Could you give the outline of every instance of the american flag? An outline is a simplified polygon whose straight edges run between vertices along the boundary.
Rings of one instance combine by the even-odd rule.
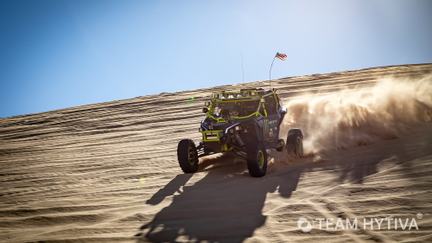
[[[277,52],[275,56],[277,58],[283,61],[287,58],[287,55],[286,54]]]

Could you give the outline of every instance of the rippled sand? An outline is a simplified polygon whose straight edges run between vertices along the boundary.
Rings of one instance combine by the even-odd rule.
[[[213,156],[201,160],[200,172],[193,174],[182,174],[176,159],[176,143],[183,138],[199,139],[198,126],[202,117],[201,108],[206,96],[217,89],[267,86],[267,82],[253,83],[147,96],[124,100],[82,106],[37,114],[0,119],[0,242],[42,241],[147,241],[268,242],[423,242],[432,242],[432,123],[426,119],[412,123],[403,123],[403,128],[391,136],[378,136],[360,143],[351,143],[346,146],[323,146],[318,149],[311,149],[308,157],[298,160],[287,158],[283,153],[271,152],[273,158],[266,176],[262,178],[253,178],[248,175],[244,161],[230,156]],[[348,88],[352,90],[373,87],[380,78],[417,80],[432,73],[432,64],[370,68],[361,70],[287,78],[272,81],[272,86],[279,89],[279,93],[286,103],[306,96],[319,97],[338,93]],[[314,228],[306,234],[297,227],[298,218],[344,218],[386,217],[390,215],[397,218],[416,218],[419,229],[410,231],[381,229],[337,230]],[[337,133],[346,139],[346,130],[339,129]],[[317,147],[318,139],[309,145]],[[427,103],[424,112],[428,115]],[[321,119],[317,116],[308,119]]]

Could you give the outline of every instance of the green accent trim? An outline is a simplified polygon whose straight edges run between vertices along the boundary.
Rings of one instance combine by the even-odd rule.
[[[202,134],[202,138],[203,142],[219,142],[223,132],[223,130],[208,130],[204,131],[201,131]],[[209,134],[211,137],[212,138],[208,138]],[[214,137],[215,136],[217,137]]]
[[[262,114],[261,113],[257,111],[250,114],[251,115],[243,116],[233,116],[232,118],[233,120],[237,120],[246,119],[254,116],[258,116]],[[213,116],[213,115],[208,112],[207,111],[206,116],[218,122],[219,123],[223,123],[228,122],[225,119],[221,118],[217,118]],[[264,110],[265,114],[263,115],[267,116],[267,113],[265,109]]]
[[[271,92],[273,93],[269,93],[262,96],[262,98],[269,97],[267,96],[271,96],[275,93]]]
[[[268,117],[268,114],[265,106],[265,102],[261,102],[260,105],[261,106],[257,109],[260,110],[260,107],[263,106],[263,108],[264,114],[262,114],[266,117]]]
[[[234,148],[228,146],[227,144],[223,144],[221,148],[221,151],[224,152],[230,151]]]
[[[252,98],[247,98],[233,99],[235,98],[229,99],[212,99],[216,102],[221,103],[228,103],[237,102],[254,101],[259,100],[260,97],[254,97]]]
[[[237,100],[235,101],[244,100],[251,100],[256,99],[261,97],[261,96],[257,90],[251,89],[250,90],[236,91],[225,91],[214,93],[211,95],[212,100],[224,101]],[[231,94],[232,98],[228,98]]]
[[[206,116],[212,119],[217,121],[219,123],[225,123],[226,121],[225,119],[221,118],[217,118],[212,115],[214,109],[212,108],[213,109],[209,110],[210,111],[206,113]]]

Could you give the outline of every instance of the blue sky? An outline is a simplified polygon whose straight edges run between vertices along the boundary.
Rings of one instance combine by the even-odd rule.
[[[39,112],[79,105],[160,93],[242,82],[242,58],[244,69],[244,81],[268,80],[268,68],[276,51],[287,53],[288,59],[284,62],[276,62],[272,73],[273,78],[346,70],[385,65],[432,62],[432,1],[408,0],[388,0],[366,1],[345,0],[315,1],[306,0],[298,1],[236,1],[232,0],[162,1],[103,0],[74,1],[70,0],[6,1],[2,0],[0,6],[0,117]]]

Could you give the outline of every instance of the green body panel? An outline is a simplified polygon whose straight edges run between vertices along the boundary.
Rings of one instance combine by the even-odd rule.
[[[219,143],[220,145],[220,151],[223,152],[227,152],[232,150],[232,147],[227,144],[223,144],[220,142],[220,138],[222,137],[223,130],[208,130],[204,131],[201,131],[202,135],[202,141],[206,143]]]
[[[202,141],[205,142],[219,142],[221,137],[222,137],[223,130],[207,130],[205,131],[201,131],[202,135]]]

